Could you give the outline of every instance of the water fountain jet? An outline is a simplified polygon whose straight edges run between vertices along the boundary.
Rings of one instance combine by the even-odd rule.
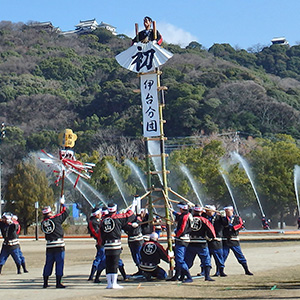
[[[256,190],[250,169],[249,165],[248,164],[245,159],[240,156],[237,152],[234,152],[230,154],[233,161],[236,161],[240,163],[244,169],[248,178],[250,182],[257,200],[262,216],[263,217],[265,217],[265,214],[262,207],[258,194]]]
[[[189,180],[191,184],[193,190],[198,200],[200,205],[203,207],[203,204],[201,200],[200,195],[198,191],[198,187],[197,184],[194,179],[187,167],[185,165],[181,164],[180,167],[181,170],[186,176]]]

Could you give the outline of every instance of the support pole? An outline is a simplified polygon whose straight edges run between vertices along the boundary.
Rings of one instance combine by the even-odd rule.
[[[147,182],[147,186],[149,192],[152,188],[151,174],[150,165],[150,158],[148,144],[148,138],[145,138],[145,148],[146,158],[145,156],[146,162],[146,166]],[[149,220],[153,220],[152,196],[151,193],[149,193],[148,198],[148,206],[149,216]]]
[[[2,160],[0,157],[0,219],[2,215]]]
[[[161,157],[162,175],[163,187],[162,192],[164,197],[165,203],[165,214],[166,224],[167,238],[168,250],[172,252],[172,246],[173,242],[172,241],[172,230],[171,226],[172,224],[171,220],[172,218],[170,212],[170,204],[168,200],[168,185],[167,176],[166,163],[165,144],[164,127],[163,110],[164,104],[162,100],[163,98],[162,96],[159,105],[159,109],[160,131],[160,145]],[[158,91],[160,88],[160,78],[161,70],[160,72],[159,69],[156,70],[157,74],[157,83]],[[173,274],[172,275],[174,268],[174,261],[172,260],[171,259],[170,264],[169,275],[172,276]],[[155,28],[155,32],[156,34],[156,30]]]
[[[39,222],[38,218],[38,214],[39,202],[35,202],[35,220],[36,224],[35,231],[35,239],[38,240],[39,240],[39,235],[38,222]]]

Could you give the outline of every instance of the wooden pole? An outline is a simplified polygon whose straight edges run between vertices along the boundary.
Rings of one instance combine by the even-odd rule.
[[[186,202],[192,206],[195,206],[195,204],[190,201],[174,191],[170,188],[171,189],[169,189],[171,193],[172,193],[178,197],[182,200]]]
[[[137,42],[139,42],[139,38],[138,33],[139,33],[138,28],[138,23],[135,23],[135,30]]]
[[[147,181],[147,187],[150,192],[148,196],[148,203],[149,219],[152,220],[153,220],[152,195],[151,196],[152,185],[151,176],[150,163],[149,148],[148,138],[145,138],[145,146],[146,158],[145,156],[146,161],[146,165]]]
[[[158,39],[157,38],[156,22],[157,21],[153,21],[153,30],[154,40]]]
[[[166,139],[164,135],[164,131],[163,124],[164,126],[163,114],[163,110],[164,104],[160,100],[159,106],[159,110],[160,132],[160,148],[161,156],[162,176],[163,186],[162,193],[164,197],[165,205],[165,213],[166,227],[167,237],[168,251],[172,251],[173,246],[172,235],[172,223],[171,219],[172,219],[170,212],[170,204],[168,200],[168,190],[167,173],[166,166],[165,143]],[[160,87],[160,78],[161,72],[157,67],[157,84],[158,90]],[[174,261],[170,259],[170,264],[169,275],[172,276],[174,268]],[[156,40],[156,24],[154,20],[153,24],[154,28],[154,37]]]

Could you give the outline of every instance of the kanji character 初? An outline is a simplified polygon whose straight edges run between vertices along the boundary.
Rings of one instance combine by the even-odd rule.
[[[149,70],[152,69],[153,65],[153,63],[154,53],[157,52],[153,49],[147,50],[149,51],[142,52],[142,47],[139,46],[137,47],[138,51],[135,55],[132,56],[133,60],[134,59],[131,64],[133,65],[136,64],[136,69],[138,72],[144,67],[146,67],[148,71]]]

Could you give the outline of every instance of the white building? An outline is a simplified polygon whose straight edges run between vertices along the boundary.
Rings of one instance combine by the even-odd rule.
[[[282,45],[289,45],[289,44],[285,37],[276,37],[271,40],[271,41],[273,45],[277,44]]]
[[[113,26],[109,24],[102,22],[99,25],[96,20],[97,19],[93,19],[89,20],[85,20],[85,21],[80,20],[80,22],[75,26],[75,30],[61,32],[62,35],[66,35],[83,34],[90,33],[97,29],[98,28],[103,28],[109,31],[114,35],[117,35],[116,31],[116,27]]]

